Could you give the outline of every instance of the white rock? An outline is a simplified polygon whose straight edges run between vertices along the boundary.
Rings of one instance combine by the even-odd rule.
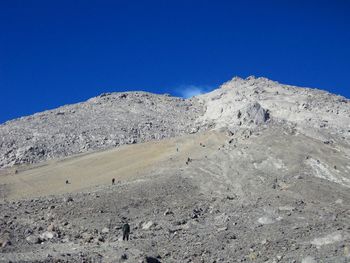
[[[147,230],[151,228],[153,225],[154,227],[154,223],[151,221],[147,221],[149,222],[146,222],[142,224],[142,228],[143,230]]]
[[[261,217],[258,219],[258,223],[262,224],[263,225],[267,224],[271,224],[275,222],[271,217],[263,216],[265,217]]]
[[[282,206],[278,208],[280,212],[281,211],[292,211],[296,208],[295,207],[289,206]]]
[[[317,262],[313,257],[309,256],[308,256],[304,258],[303,258],[301,262],[302,263],[317,263]]]
[[[42,240],[46,240],[54,238],[56,235],[56,233],[48,231],[46,231],[40,235],[40,237]]]
[[[338,199],[334,202],[337,204],[342,204],[343,202],[343,200],[342,199]]]
[[[330,234],[329,234],[323,237],[316,238],[310,242],[314,245],[318,248],[325,245],[331,244],[342,241],[344,239],[343,235],[339,232],[335,232]]]
[[[103,228],[101,232],[104,233],[109,233],[109,228],[105,227],[106,228]]]

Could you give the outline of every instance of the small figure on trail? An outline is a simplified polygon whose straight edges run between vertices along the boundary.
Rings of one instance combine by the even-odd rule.
[[[115,178],[112,178],[112,185],[116,184],[115,183]]]
[[[127,223],[125,223],[122,227],[123,237],[123,241],[127,240],[128,242],[129,238],[130,230],[130,225]]]
[[[69,180],[65,180],[67,181],[64,183],[69,184]]]
[[[177,147],[176,149],[177,153],[179,150]]]

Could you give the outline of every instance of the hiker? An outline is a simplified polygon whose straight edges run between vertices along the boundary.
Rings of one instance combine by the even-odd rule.
[[[130,225],[127,223],[125,223],[122,227],[123,237],[123,241],[127,240],[128,242],[129,238],[130,230]]]
[[[116,184],[115,183],[115,178],[112,178],[112,185]]]
[[[69,184],[69,181],[67,179],[65,183],[68,184]]]

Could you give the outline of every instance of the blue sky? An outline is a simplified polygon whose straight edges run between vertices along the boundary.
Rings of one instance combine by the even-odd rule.
[[[350,98],[350,1],[343,0],[313,1],[286,0],[264,1],[180,1],[87,1],[78,1],[0,0],[0,123],[10,119],[67,104],[82,101],[104,92],[136,90],[182,95],[184,90],[193,93],[195,89],[208,91],[237,75],[245,78],[250,75],[263,76],[284,83],[325,89]]]

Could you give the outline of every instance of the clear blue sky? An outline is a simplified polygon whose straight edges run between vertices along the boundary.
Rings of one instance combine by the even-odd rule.
[[[343,0],[313,1],[286,0],[264,1],[203,1],[132,1],[44,0],[0,0],[0,123],[10,119],[66,104],[82,101],[104,92],[115,91],[142,90],[159,93],[169,93],[181,96],[181,89],[188,87],[210,90],[236,75],[246,77],[250,75],[263,76],[284,83],[319,88],[350,97],[350,1]]]

